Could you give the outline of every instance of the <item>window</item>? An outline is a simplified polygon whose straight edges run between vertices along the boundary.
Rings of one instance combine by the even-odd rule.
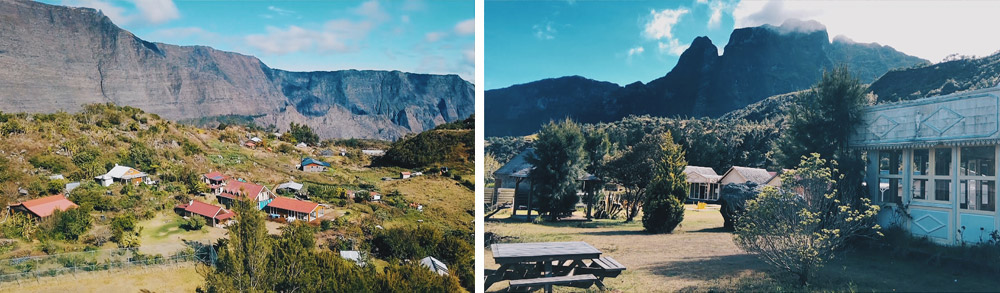
[[[887,150],[885,151],[879,151],[878,155],[879,159],[879,191],[878,200],[884,203],[901,203],[904,193],[902,189],[903,168],[902,159],[902,150]]]
[[[926,196],[928,179],[913,179],[913,190],[912,199],[926,199]]]
[[[966,210],[995,211],[996,192],[995,188],[996,182],[996,146],[985,146],[983,147],[967,147],[961,148],[960,155],[959,178],[959,192],[958,196],[959,208]]]
[[[885,203],[901,203],[902,186],[900,183],[901,179],[895,178],[880,178],[879,183],[879,190],[881,194],[880,200]]]
[[[952,186],[951,173],[952,166],[951,148],[938,148],[936,149],[914,149],[912,152],[912,165],[911,198],[915,200],[930,200],[949,201],[951,197]]]
[[[969,147],[965,148],[962,148],[961,157],[960,175],[965,176],[995,176],[995,151],[994,147]]]
[[[959,200],[959,208],[969,210],[995,211],[995,201],[992,195],[996,193],[995,186],[995,181],[989,180],[961,180],[961,188]]]
[[[913,175],[929,175],[930,167],[930,153],[928,149],[917,149],[913,151]]]
[[[951,184],[951,180],[935,180],[934,187],[935,185],[935,200],[942,201],[950,201]]]
[[[902,151],[898,150],[891,150],[887,151],[879,151],[879,174],[888,175],[895,175],[902,174]]]
[[[951,149],[947,148],[940,148],[935,150],[935,155],[934,159],[935,165],[934,170],[934,175],[941,176],[946,176],[950,175],[950,171],[952,167]]]

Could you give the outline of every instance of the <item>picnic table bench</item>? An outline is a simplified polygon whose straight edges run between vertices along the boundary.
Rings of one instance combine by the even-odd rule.
[[[553,286],[569,286],[581,288],[587,288],[596,284],[601,289],[605,288],[602,282],[606,277],[614,277],[620,274],[625,267],[610,257],[601,257],[601,252],[592,246],[584,242],[548,242],[544,243],[529,243],[497,244],[491,245],[495,262],[501,266],[486,278],[485,285],[487,290],[494,283],[504,280],[510,280],[510,289],[527,290],[531,291],[544,288],[546,292],[551,292]]]

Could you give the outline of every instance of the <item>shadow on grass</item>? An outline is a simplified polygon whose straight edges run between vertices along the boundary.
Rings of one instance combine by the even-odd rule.
[[[612,230],[608,231],[590,231],[577,233],[582,235],[605,236],[627,236],[646,235],[653,236],[662,234],[654,234],[648,233],[644,230]]]
[[[714,228],[706,228],[698,230],[690,231],[685,231],[688,233],[731,233],[732,231],[723,227],[716,227]]]

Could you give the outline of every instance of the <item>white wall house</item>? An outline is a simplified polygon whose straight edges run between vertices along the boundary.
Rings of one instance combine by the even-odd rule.
[[[940,243],[953,245],[978,242],[988,239],[988,235],[1000,227],[1000,215],[996,206],[997,199],[998,163],[1000,140],[1000,88],[989,88],[903,102],[866,107],[863,117],[863,125],[857,128],[850,141],[851,147],[866,151],[869,163],[866,171],[866,184],[870,198],[884,207],[879,216],[879,224],[885,227],[896,224],[917,236],[923,236]]]

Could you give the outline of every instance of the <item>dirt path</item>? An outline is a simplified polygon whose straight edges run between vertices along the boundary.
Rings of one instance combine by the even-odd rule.
[[[488,222],[485,230],[501,235],[518,237],[516,242],[575,241],[584,241],[617,260],[628,268],[620,277],[604,280],[609,289],[627,292],[656,291],[676,291],[701,287],[706,282],[727,275],[736,275],[749,268],[758,268],[765,265],[755,258],[744,253],[734,245],[730,233],[721,230],[722,218],[717,210],[689,210],[681,227],[673,234],[650,235],[644,232],[640,220],[628,224],[617,221],[604,221],[546,224],[506,223]],[[485,269],[494,269],[498,267],[493,261],[491,251],[486,249]],[[505,281],[492,286],[489,290],[500,290],[506,287]]]

